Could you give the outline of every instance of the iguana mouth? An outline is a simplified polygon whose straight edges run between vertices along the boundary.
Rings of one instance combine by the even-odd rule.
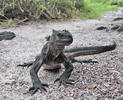
[[[69,38],[65,39],[61,39],[56,41],[56,43],[60,45],[60,44],[63,45],[70,45],[73,41],[73,39],[71,38],[67,39]]]

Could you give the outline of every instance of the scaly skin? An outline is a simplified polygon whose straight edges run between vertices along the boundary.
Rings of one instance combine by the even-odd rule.
[[[33,94],[37,92],[39,89],[40,91],[44,90],[46,91],[45,87],[49,86],[48,85],[48,84],[41,83],[41,81],[39,79],[37,74],[42,65],[46,66],[50,66],[47,68],[49,69],[55,69],[57,64],[57,66],[59,65],[60,67],[61,63],[63,63],[65,67],[65,71],[64,72],[60,77],[61,78],[56,79],[57,82],[59,79],[60,84],[66,85],[68,84],[72,84],[72,82],[69,78],[73,69],[73,66],[64,54],[63,51],[64,47],[71,44],[73,41],[73,39],[71,33],[69,33],[69,32],[65,30],[61,31],[57,31],[53,30],[53,32],[52,36],[51,36],[49,41],[45,44],[42,50],[40,55],[38,56],[37,57],[33,64],[33,66],[30,71],[30,73],[32,81],[33,86],[29,89],[29,93]],[[51,64],[54,65],[54,68],[49,64],[53,63]]]
[[[14,38],[15,37],[17,36],[12,32],[4,31],[5,32],[0,32],[0,41],[5,40],[10,40]]]
[[[73,62],[80,62],[81,64],[81,61],[77,61],[77,60],[73,58],[76,57],[85,55],[89,55],[96,54],[108,51],[115,49],[116,45],[114,42],[112,45],[106,46],[101,46],[89,47],[75,48],[77,49],[64,50],[65,46],[66,46],[70,45],[73,41],[73,37],[72,37],[71,33],[66,30],[58,31],[53,30],[53,31],[52,35],[47,38],[47,40],[48,42],[44,45],[42,50],[40,54],[40,55],[37,56],[35,61],[33,63],[33,61],[29,63],[25,63],[22,65],[17,65],[20,66],[28,66],[33,65],[33,66],[30,71],[30,73],[32,81],[33,86],[29,89],[29,93],[33,94],[37,92],[39,89],[40,91],[44,90],[46,91],[45,87],[49,86],[48,85],[48,84],[41,83],[41,81],[39,79],[37,74],[42,65],[44,68],[45,69],[51,70],[55,69],[60,68],[61,64],[62,64],[65,66],[65,70],[61,76],[58,79],[57,78],[55,82],[58,81],[65,86],[69,85],[67,84],[72,84],[73,80],[69,80],[69,78],[73,69],[72,61]]]

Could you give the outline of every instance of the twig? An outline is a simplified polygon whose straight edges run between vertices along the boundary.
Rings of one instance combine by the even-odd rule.
[[[19,24],[20,24],[26,21],[28,21],[28,18],[26,18],[18,22],[16,23]]]
[[[51,8],[51,13],[53,9],[54,9],[56,5],[56,0],[53,2],[53,4]]]
[[[22,13],[23,11],[24,13],[24,11],[21,6],[19,1],[18,0],[18,5]]]
[[[51,18],[51,17],[47,15],[43,10],[42,12],[46,18],[50,20]]]
[[[13,10],[15,7],[15,1],[13,0]]]
[[[46,9],[46,13],[52,18],[54,18],[48,9]]]

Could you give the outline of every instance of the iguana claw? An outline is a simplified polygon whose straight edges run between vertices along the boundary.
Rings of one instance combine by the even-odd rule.
[[[68,84],[73,85],[74,83],[73,84],[74,80],[71,80],[65,77],[61,76],[61,77],[56,79],[54,82],[54,83],[58,81],[59,81],[59,85],[60,87],[62,83],[66,88],[68,85]]]
[[[38,90],[43,91],[41,90],[47,91],[45,87],[48,87],[48,84],[38,83],[34,85],[29,89],[29,93],[32,95],[35,94]]]

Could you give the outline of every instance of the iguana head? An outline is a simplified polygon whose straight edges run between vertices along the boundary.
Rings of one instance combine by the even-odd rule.
[[[65,45],[63,46],[69,45],[73,42],[73,38],[71,33],[69,31],[65,30],[56,30],[58,31],[54,30],[53,31],[52,35],[46,38],[48,42],[49,41],[52,42],[58,45]]]

